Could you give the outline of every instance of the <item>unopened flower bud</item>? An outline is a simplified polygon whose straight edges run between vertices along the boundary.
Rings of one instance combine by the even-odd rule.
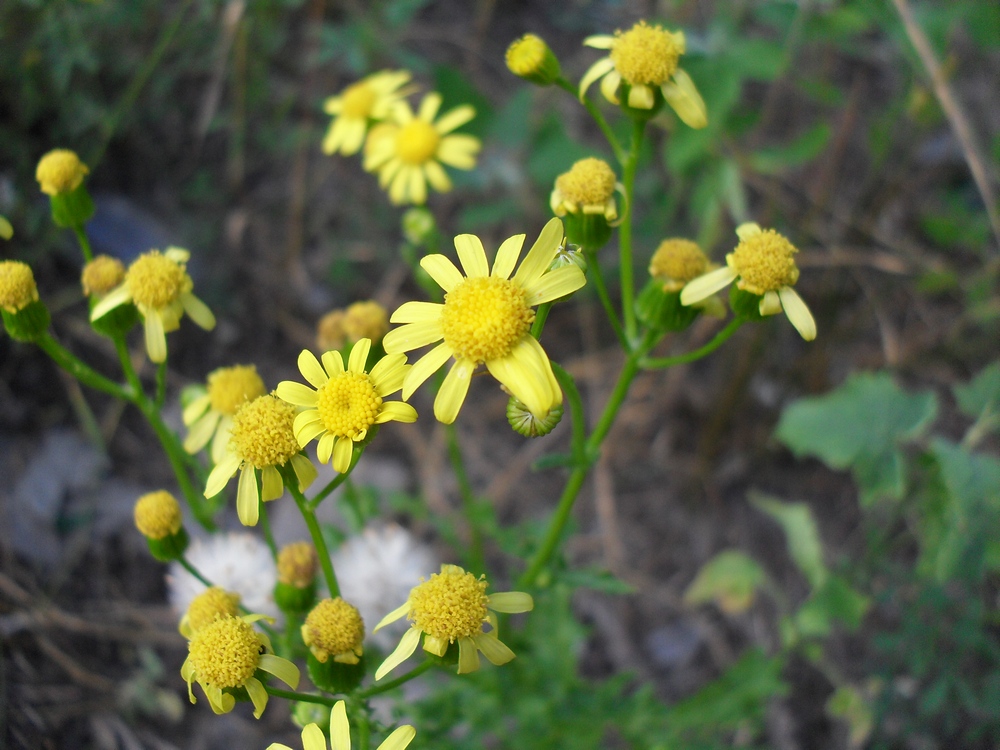
[[[509,47],[506,53],[506,63],[509,70],[516,75],[533,83],[543,86],[551,85],[559,78],[561,71],[559,62],[555,55],[544,40],[537,36],[529,33],[513,42]]]
[[[146,537],[151,553],[157,560],[168,561],[180,558],[188,544],[188,535],[184,529],[180,507],[173,495],[166,491],[160,490],[143,495],[137,501],[134,508],[134,519],[137,529]]]
[[[523,436],[532,438],[543,436],[551,432],[561,420],[564,410],[562,403],[555,405],[542,419],[537,418],[528,408],[528,407],[515,397],[511,396],[508,402],[506,413],[508,422],[515,431]]]
[[[29,342],[34,341],[46,331],[51,320],[46,307],[40,302],[37,287],[30,266],[20,261],[0,261],[0,308],[6,330],[11,337],[18,341]]]

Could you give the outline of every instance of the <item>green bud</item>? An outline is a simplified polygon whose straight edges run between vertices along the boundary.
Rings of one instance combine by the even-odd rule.
[[[82,226],[92,217],[95,211],[94,204],[84,184],[82,184],[70,191],[50,196],[50,204],[53,220],[56,225],[63,228],[70,228]]]
[[[506,411],[507,419],[514,431],[523,436],[532,438],[545,435],[552,431],[561,420],[564,410],[563,405],[558,403],[543,419],[539,419],[517,398],[512,396],[509,400]]]
[[[567,242],[581,246],[591,251],[596,251],[602,248],[609,240],[612,233],[612,229],[606,217],[602,214],[590,214],[583,212],[569,212],[563,218]]]
[[[730,288],[730,305],[735,315],[748,321],[760,321],[764,319],[759,310],[760,302],[762,297],[747,291],[739,289],[734,283]]]
[[[16,312],[10,312],[6,309],[1,310],[5,329],[14,340],[28,343],[36,341],[47,331],[51,318],[46,306],[39,300],[34,300]]]
[[[147,544],[153,557],[162,562],[168,562],[180,559],[186,550],[190,541],[189,536],[182,526],[176,533],[168,535],[160,539],[154,539],[146,537]]]
[[[689,327],[701,311],[700,307],[684,306],[680,303],[680,292],[670,292],[664,291],[662,282],[652,278],[637,298],[635,308],[638,319],[651,329],[659,331],[682,331]]]
[[[553,84],[561,74],[560,62],[544,40],[533,34],[526,34],[511,44],[507,50],[505,59],[508,69],[513,73],[523,79],[541,86],[548,86]]]
[[[306,612],[312,608],[315,603],[315,583],[302,588],[280,581],[275,585],[274,592],[275,601],[285,615],[294,615]]]

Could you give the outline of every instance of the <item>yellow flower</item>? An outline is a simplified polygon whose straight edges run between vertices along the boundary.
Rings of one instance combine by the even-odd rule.
[[[377,681],[412,655],[424,634],[424,650],[440,657],[444,656],[450,644],[458,642],[459,648],[458,670],[459,675],[479,669],[479,650],[493,665],[502,665],[513,659],[516,655],[498,639],[496,612],[507,613],[527,612],[533,609],[532,596],[522,592],[508,592],[486,595],[488,584],[483,576],[477,577],[457,565],[441,565],[441,572],[413,588],[406,603],[383,618],[373,632],[406,616],[411,625],[394,651],[375,672]],[[483,630],[484,622],[492,627],[488,632]]]
[[[206,589],[194,597],[180,621],[178,629],[181,635],[190,640],[196,632],[219,619],[226,617],[235,617],[239,614],[240,594],[229,592],[220,587],[214,586]]]
[[[234,414],[227,454],[214,468],[208,478],[204,495],[209,498],[221,492],[234,474],[240,471],[237,494],[237,511],[241,522],[248,526],[256,525],[259,515],[259,502],[277,499],[284,493],[284,485],[277,467],[290,463],[298,481],[300,491],[306,489],[317,476],[317,471],[308,458],[300,453],[299,444],[295,437],[294,425],[296,412],[295,407],[269,393],[244,403]],[[256,470],[261,471],[261,486],[258,486]]]
[[[508,48],[505,58],[506,64],[509,70],[516,75],[527,80],[543,86],[552,84],[560,76],[560,63],[545,41],[536,35],[529,33],[514,41]]]
[[[424,97],[415,116],[408,103],[401,101],[393,110],[393,124],[380,128],[377,135],[366,145],[364,167],[368,171],[378,171],[380,187],[388,190],[391,202],[396,205],[426,203],[428,181],[437,192],[448,192],[451,188],[451,182],[441,164],[464,170],[473,169],[481,143],[476,137],[464,134],[452,134],[453,130],[471,120],[476,114],[471,105],[462,105],[451,110],[435,121],[442,99],[439,93],[430,93]]]
[[[268,637],[252,628],[251,623],[264,618],[262,614],[238,617],[226,615],[194,632],[188,645],[189,654],[181,668],[181,676],[187,683],[190,702],[196,703],[192,687],[194,681],[200,684],[214,713],[221,714],[231,711],[235,704],[235,698],[229,691],[244,687],[253,704],[255,718],[260,718],[268,701],[268,694],[256,674],[258,670],[272,674],[293,689],[297,688],[300,676],[299,669],[291,662],[274,654]]]
[[[298,541],[286,545],[280,550],[277,560],[277,572],[279,582],[299,589],[304,589],[310,586],[313,582],[318,565],[318,558],[315,548],[312,543],[305,541]]]
[[[332,708],[330,720],[330,750],[351,750],[350,728],[346,713],[345,701],[340,700]],[[396,729],[378,746],[377,750],[405,750],[416,735],[415,729],[409,725],[403,725]],[[309,723],[302,729],[301,737],[303,750],[327,750],[327,743],[322,731],[316,723]],[[291,750],[293,749],[281,743],[272,743],[266,750]]]
[[[322,143],[322,151],[327,154],[341,153],[346,156],[355,154],[360,150],[371,121],[381,120],[388,116],[394,104],[408,94],[410,90],[401,88],[411,79],[409,71],[380,71],[369,76],[345,89],[340,95],[328,98],[324,104],[324,110],[335,117]]]
[[[375,342],[380,341],[389,328],[388,313],[382,305],[372,299],[353,303],[344,309],[335,309],[325,314],[317,323],[317,347],[323,351],[339,349],[349,342],[355,343],[362,338],[368,338]]]
[[[352,348],[346,370],[340,352],[331,350],[322,355],[322,364],[309,350],[303,350],[298,357],[298,366],[303,376],[314,388],[292,381],[281,381],[275,393],[290,404],[306,408],[294,418],[294,433],[301,448],[318,437],[317,455],[321,464],[333,460],[333,468],[342,474],[349,469],[355,442],[364,441],[371,427],[390,421],[415,422],[417,415],[413,407],[402,402],[383,400],[402,388],[404,377],[409,369],[404,354],[386,354],[367,374],[364,370],[372,342],[365,338],[359,340]]]
[[[407,324],[387,333],[383,343],[387,352],[404,352],[442,341],[413,365],[403,381],[403,399],[409,399],[414,390],[451,358],[455,360],[435,399],[434,409],[437,420],[450,424],[455,420],[465,399],[473,372],[481,364],[541,420],[563,399],[554,375],[547,354],[530,332],[535,305],[554,300],[580,289],[586,282],[583,272],[576,265],[549,269],[564,236],[560,219],[550,219],[512,277],[526,236],[522,234],[507,238],[498,249],[491,273],[481,239],[468,233],[455,237],[455,244],[465,277],[445,255],[434,254],[423,257],[420,264],[445,291],[445,303],[407,302],[394,312],[390,322]]]
[[[75,152],[65,149],[56,149],[45,154],[40,160],[36,169],[36,178],[43,193],[53,196],[71,192],[80,186],[84,177],[89,171],[88,167],[81,161]]]
[[[119,259],[106,255],[98,255],[84,266],[81,276],[81,285],[85,296],[96,295],[101,296],[105,295],[123,282],[125,278],[125,266]]]
[[[618,90],[621,86],[626,94],[626,105],[634,109],[652,110],[656,104],[657,89],[683,121],[692,128],[704,128],[707,124],[707,115],[704,103],[689,75],[678,66],[680,56],[685,52],[686,43],[683,32],[670,32],[658,25],[650,26],[641,21],[627,31],[616,31],[615,35],[597,35],[586,38],[584,44],[593,48],[609,50],[609,56],[599,59],[584,75],[579,86],[579,94],[582,101],[589,86],[601,78],[600,90],[607,100],[619,104]]]
[[[561,217],[569,213],[577,213],[601,215],[609,222],[619,218],[614,193],[617,188],[622,190],[611,167],[603,160],[590,157],[576,161],[571,169],[557,177],[550,199],[550,205],[552,212]]]
[[[800,274],[793,257],[798,251],[787,238],[772,229],[764,230],[755,223],[745,223],[736,229],[740,241],[735,250],[726,256],[727,265],[697,278],[687,284],[681,292],[681,304],[693,305],[735,281],[738,288],[761,297],[758,310],[762,316],[774,315],[784,311],[792,324],[805,340],[810,341],[816,337],[816,324],[807,306],[793,287]]]
[[[266,393],[266,387],[253,365],[218,368],[208,375],[206,387],[201,395],[190,402],[183,410],[182,421],[189,428],[189,432],[182,445],[188,453],[195,454],[211,442],[211,457],[213,464],[218,464],[225,456],[234,414],[245,402],[253,400]]]
[[[309,612],[301,628],[302,640],[319,662],[325,663],[332,654],[335,662],[356,665],[363,654],[364,623],[357,609],[340,597],[322,600]]]
[[[182,518],[180,506],[172,494],[166,491],[161,490],[142,495],[137,501],[134,507],[134,522],[141,534],[149,539],[158,540],[177,533],[182,528]]]
[[[91,311],[91,322],[99,319],[118,306],[133,302],[144,319],[146,349],[151,361],[161,363],[166,360],[167,350],[165,333],[176,330],[184,313],[203,329],[210,330],[215,327],[215,317],[206,305],[192,293],[193,283],[186,271],[186,264],[190,256],[189,251],[171,246],[163,253],[153,250],[139,256],[130,266],[121,285],[107,294]]]
[[[697,243],[683,238],[671,238],[662,241],[652,258],[649,267],[649,273],[652,278],[662,282],[662,289],[666,292],[678,292],[689,282],[715,268]]]
[[[39,299],[37,288],[30,266],[22,262],[9,260],[0,262],[0,308],[13,314],[18,312]]]

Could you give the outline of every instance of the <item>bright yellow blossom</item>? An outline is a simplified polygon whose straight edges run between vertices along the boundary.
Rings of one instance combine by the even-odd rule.
[[[341,699],[332,708],[330,720],[330,750],[351,750],[350,728],[346,712],[345,702]],[[405,750],[416,735],[415,729],[409,725],[403,725],[394,730],[375,750]],[[309,723],[302,729],[301,737],[303,750],[327,750],[327,743],[322,731],[316,723]],[[293,749],[281,743],[272,743],[266,750],[291,750]]]
[[[340,95],[328,98],[324,104],[324,110],[335,117],[322,143],[322,151],[327,154],[341,153],[346,156],[355,154],[360,150],[371,122],[387,118],[394,104],[410,93],[404,87],[411,77],[409,71],[381,71],[368,76],[345,89]]]
[[[57,149],[49,152],[40,159],[36,169],[36,178],[43,193],[53,196],[71,192],[80,186],[85,175],[89,173],[88,167],[81,161],[76,153],[67,149]]]
[[[39,299],[38,293],[32,270],[29,265],[19,261],[6,260],[0,262],[0,308],[10,313],[16,313]]]
[[[265,385],[253,365],[237,365],[217,369],[209,374],[204,389],[199,389],[200,395],[194,398],[182,411],[182,421],[190,430],[183,444],[186,451],[195,454],[211,442],[211,460],[217,465],[225,456],[234,414],[244,403],[255,399],[267,392]]]

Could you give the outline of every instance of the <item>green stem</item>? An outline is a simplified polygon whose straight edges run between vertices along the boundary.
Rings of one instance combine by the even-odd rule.
[[[457,480],[463,511],[470,530],[471,537],[467,563],[472,571],[478,574],[485,573],[485,560],[483,536],[475,512],[477,500],[470,480],[465,465],[455,426],[450,424],[445,426],[448,456]]]
[[[532,325],[531,334],[536,340],[540,338],[553,303],[547,302],[539,305],[536,311],[535,319]]]
[[[551,362],[555,377],[562,387],[567,397],[572,423],[571,448],[575,461],[585,462],[586,425],[585,414],[581,397],[574,380],[557,362]]]
[[[262,502],[260,506],[259,518],[264,539],[271,552],[273,558],[277,563],[278,554],[278,550],[269,521],[269,517],[267,509],[267,504]]]
[[[717,333],[712,340],[700,348],[684,354],[670,357],[652,358],[642,358],[639,363],[641,369],[660,369],[695,361],[704,357],[713,352],[734,334],[745,321],[741,318],[734,318],[727,326]]]
[[[625,198],[624,217],[619,229],[620,275],[623,319],[626,339],[629,343],[628,351],[632,350],[631,343],[636,339],[636,322],[634,306],[634,268],[632,238],[633,240],[633,204],[635,177],[646,123],[644,119],[636,118],[633,122],[631,149],[623,161],[623,183]]]
[[[134,402],[133,392],[127,387],[113,381],[95,371],[72,354],[58,343],[46,331],[36,341],[39,347],[44,351],[62,368],[83,384],[127,402]]]
[[[377,684],[365,690],[359,691],[355,696],[358,700],[363,700],[396,688],[402,685],[427,671],[435,665],[434,661],[428,659],[409,672],[395,679],[382,683]]]
[[[617,160],[622,163],[624,156],[624,151],[615,134],[598,108],[589,98],[580,99],[578,95],[578,88],[564,78],[560,77],[554,82],[581,102],[601,130],[612,149]]]
[[[298,488],[298,480],[288,463],[278,468],[286,487],[293,497],[302,515],[308,529],[318,556],[331,599],[340,596],[340,591],[328,549],[320,527],[315,515],[314,510]]]
[[[340,699],[332,698],[327,698],[323,696],[281,689],[264,684],[267,693],[272,696],[294,701],[313,703],[331,707]]]
[[[158,364],[156,375],[155,402],[158,409],[162,409],[165,400],[166,390],[166,362]]]
[[[587,270],[596,290],[607,317],[621,345],[626,352],[631,349],[607,289],[602,270],[598,261],[597,253],[592,249],[584,248],[585,257],[587,261]]]
[[[73,225],[73,230],[77,238],[84,256],[85,261],[89,262],[93,260],[93,253],[89,239],[86,234],[83,224]]]
[[[196,569],[186,558],[182,556],[178,560],[182,567],[199,581],[207,587],[211,588],[214,585]]]
[[[353,450],[351,462],[347,471],[334,477],[329,483],[308,502],[309,508],[314,511],[320,504],[324,500],[335,490],[348,480],[349,476],[356,466],[360,458],[364,451],[365,446],[361,443],[355,443]]]

